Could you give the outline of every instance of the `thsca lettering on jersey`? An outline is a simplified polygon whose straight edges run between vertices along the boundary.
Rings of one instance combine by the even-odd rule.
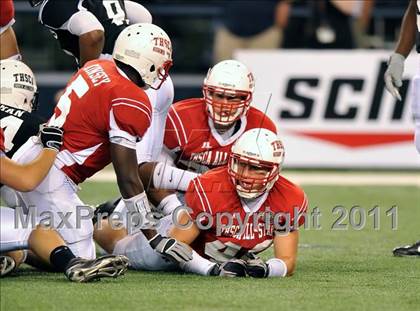
[[[23,117],[22,116],[25,112],[24,110],[20,110],[13,108],[10,107],[6,105],[1,104],[0,107],[0,111],[2,111],[10,115],[15,116],[19,118]]]
[[[83,69],[87,74],[90,80],[91,80],[95,87],[100,85],[104,83],[108,83],[111,82],[109,76],[105,73],[103,68],[98,64],[94,64]]]
[[[207,151],[196,153],[192,153],[190,157],[190,161],[204,165],[209,166],[219,166],[223,165],[227,163],[228,156],[227,152],[220,151],[216,151],[214,152],[210,150],[211,151]]]

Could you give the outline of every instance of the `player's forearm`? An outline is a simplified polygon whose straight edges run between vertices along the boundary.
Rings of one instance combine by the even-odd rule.
[[[1,163],[0,178],[1,182],[18,191],[26,192],[31,191],[38,186],[48,173],[55,160],[57,152],[50,149],[44,149],[36,159],[26,164],[19,164],[5,157],[0,158]]]
[[[185,170],[180,169],[162,162],[157,163],[153,172],[153,185],[155,189],[160,189],[173,190],[186,191],[191,180],[199,176],[199,174]]]
[[[82,35],[79,37],[80,55],[80,68],[87,62],[91,60],[98,59],[103,49],[105,39],[104,38],[104,32],[100,30],[95,30]]]
[[[395,52],[404,56],[407,57],[410,52],[415,44],[416,28],[416,12],[415,5],[416,5],[414,0],[411,0],[404,16],[401,27],[399,39],[396,47]]]

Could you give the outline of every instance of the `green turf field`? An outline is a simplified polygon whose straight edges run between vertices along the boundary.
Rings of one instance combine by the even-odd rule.
[[[369,310],[420,310],[420,258],[392,258],[391,251],[394,246],[420,240],[420,189],[416,187],[333,187],[305,186],[312,210],[316,205],[322,214],[319,218],[322,229],[301,230],[298,267],[294,276],[286,279],[228,279],[168,273],[130,272],[123,278],[115,280],[103,280],[97,283],[85,284],[69,283],[62,274],[46,274],[27,268],[1,281],[1,310],[188,310]],[[377,230],[374,229],[373,216],[369,216],[364,230],[331,230],[332,225],[339,215],[331,213],[335,205],[341,205],[349,210],[354,204],[369,210],[378,204],[380,222]],[[87,203],[95,204],[116,195],[117,191],[111,183],[84,183],[81,196]],[[384,213],[394,205],[398,206],[397,229],[392,231],[391,217]],[[268,258],[273,254],[266,252],[263,257]],[[349,216],[341,223],[349,224]]]

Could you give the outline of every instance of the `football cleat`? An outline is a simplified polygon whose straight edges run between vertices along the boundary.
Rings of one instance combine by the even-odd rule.
[[[420,241],[418,241],[414,244],[401,247],[397,247],[393,249],[393,255],[396,256],[400,257],[405,256],[420,256]]]
[[[5,255],[1,255],[0,258],[0,277],[3,277],[9,274],[14,270],[16,266],[16,262],[15,261],[12,257]]]
[[[129,262],[128,258],[122,255],[106,255],[93,260],[88,260],[80,258],[75,258],[71,260],[65,272],[65,274],[70,281],[82,283],[88,282],[105,277],[111,277],[115,278],[120,276],[124,274],[128,268]]]

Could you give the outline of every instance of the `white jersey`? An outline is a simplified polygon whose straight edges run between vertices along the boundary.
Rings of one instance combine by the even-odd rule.
[[[159,90],[148,89],[146,93],[153,108],[151,124],[140,142],[136,144],[137,157],[138,163],[157,161],[162,151],[166,120],[167,115],[174,98],[174,85],[169,75]]]

